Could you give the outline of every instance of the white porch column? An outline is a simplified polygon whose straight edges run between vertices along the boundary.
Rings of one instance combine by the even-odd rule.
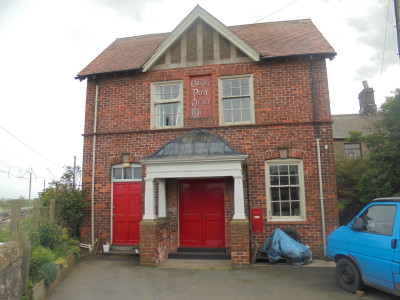
[[[244,200],[243,181],[243,177],[241,176],[234,176],[234,214],[233,219],[246,219],[245,212]]]
[[[146,176],[145,181],[145,203],[144,207],[145,213],[143,217],[143,219],[154,219],[156,218],[155,213],[155,203],[154,182],[154,178],[147,178]]]
[[[158,207],[158,218],[163,218],[167,216],[166,203],[166,180],[162,179],[159,179],[158,181],[159,187],[158,194],[159,192]]]

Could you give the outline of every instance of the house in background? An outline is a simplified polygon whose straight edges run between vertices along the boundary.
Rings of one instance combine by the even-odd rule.
[[[373,88],[369,88],[367,81],[363,81],[364,89],[360,92],[358,97],[359,99],[360,109],[359,114],[348,114],[332,115],[333,125],[333,134],[335,158],[336,161],[351,158],[364,158],[368,153],[365,143],[351,143],[346,140],[349,136],[349,131],[357,131],[361,132],[365,135],[371,133],[371,128],[373,123],[376,119],[377,113],[377,107],[375,103],[374,92]]]
[[[338,218],[331,117],[325,59],[334,59],[336,53],[310,20],[301,20],[233,26],[228,27],[197,5],[191,13],[171,32],[117,39],[76,76],[79,80],[87,79],[87,91],[83,159],[83,187],[89,191],[90,206],[84,216],[81,234],[82,242],[93,243],[101,231],[102,241],[110,241],[112,245],[127,246],[140,244],[140,265],[155,266],[181,251],[213,251],[226,253],[234,267],[247,267],[250,263],[250,241],[262,245],[275,228],[291,228],[299,233],[303,243],[309,245],[315,256],[323,256],[325,237],[338,226]]]

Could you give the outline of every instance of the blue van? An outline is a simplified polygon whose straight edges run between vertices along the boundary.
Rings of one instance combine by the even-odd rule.
[[[400,197],[394,197],[392,198],[382,198],[376,199],[362,209],[360,213],[346,226],[342,226],[335,230],[328,238],[326,250],[327,258],[336,262],[336,273],[338,285],[345,290],[349,292],[354,292],[361,289],[364,284],[400,296]]]

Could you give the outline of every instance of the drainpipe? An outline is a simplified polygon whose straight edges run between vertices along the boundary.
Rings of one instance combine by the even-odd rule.
[[[251,219],[251,215],[250,194],[249,177],[248,166],[248,162],[245,166],[246,170],[246,176],[247,194],[248,207],[249,225],[249,240],[250,248],[249,246],[250,252],[250,266],[252,261],[251,255],[252,251],[252,232]]]
[[[322,226],[323,240],[324,256],[326,256],[326,232],[325,215],[324,202],[323,183],[322,178],[321,157],[319,131],[319,125],[317,122],[319,118],[318,114],[317,99],[316,85],[315,80],[314,61],[312,56],[310,56],[311,62],[312,89],[312,93],[314,106],[315,124],[316,134],[317,156],[318,164],[319,186],[320,199],[321,211]]]
[[[97,119],[98,101],[99,85],[97,81],[95,75],[93,78],[96,84],[95,101],[94,122],[94,129],[93,142],[92,163],[92,176],[91,197],[91,233],[92,247],[94,247],[94,202],[95,193],[94,195],[95,189],[95,171],[96,149],[97,127]]]

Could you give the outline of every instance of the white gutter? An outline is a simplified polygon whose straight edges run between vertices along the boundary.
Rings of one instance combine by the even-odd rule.
[[[95,177],[95,169],[96,151],[96,147],[97,119],[98,97],[99,86],[97,82],[96,83],[95,105],[94,120],[94,128],[93,143],[92,164],[92,178],[91,199],[91,235],[92,247],[94,247],[94,207]]]

